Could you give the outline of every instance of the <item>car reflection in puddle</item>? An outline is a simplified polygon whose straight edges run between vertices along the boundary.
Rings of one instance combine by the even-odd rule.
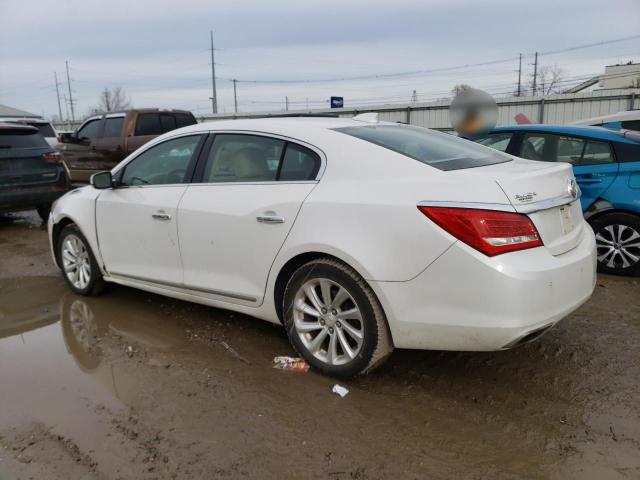
[[[116,301],[112,298],[82,298],[69,293],[62,298],[60,304],[60,316],[64,341],[68,350],[73,356],[81,370],[88,373],[100,371],[103,358],[99,340],[108,335],[115,335],[129,341],[159,350],[169,350],[184,344],[184,331],[167,321],[161,316],[145,310],[142,302],[129,299],[120,299],[125,301]]]
[[[23,277],[0,280],[0,383],[14,387],[0,391],[0,402],[3,406],[0,422],[25,416],[55,423],[66,416],[74,404],[77,409],[86,400],[116,407],[129,404],[138,387],[121,354],[107,356],[103,350],[104,340],[115,335],[120,338],[113,348],[142,345],[152,350],[167,351],[186,343],[185,332],[174,323],[158,308],[149,308],[146,297],[128,290],[115,290],[107,297],[85,298],[69,293],[61,279],[56,277]]]

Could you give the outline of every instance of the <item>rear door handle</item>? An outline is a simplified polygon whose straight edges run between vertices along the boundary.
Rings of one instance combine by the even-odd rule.
[[[265,215],[261,216],[257,216],[256,219],[259,223],[263,223],[274,224],[284,223],[285,221],[284,217],[275,215]]]
[[[164,213],[154,213],[153,215],[152,213],[152,218],[158,220],[167,221],[171,219],[171,215]]]

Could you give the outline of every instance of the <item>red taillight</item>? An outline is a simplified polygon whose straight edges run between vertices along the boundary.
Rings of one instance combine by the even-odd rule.
[[[52,153],[47,153],[43,154],[44,160],[49,163],[60,164],[62,159],[60,153],[56,152],[50,152]]]
[[[488,256],[493,256],[504,253],[537,247],[543,245],[536,228],[530,219],[526,215],[514,213],[490,210],[443,207],[417,206],[419,210],[430,219],[449,233],[465,243]]]

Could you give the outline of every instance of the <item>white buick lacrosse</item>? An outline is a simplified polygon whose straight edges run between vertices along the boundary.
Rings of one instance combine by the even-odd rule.
[[[380,122],[372,113],[352,118],[279,118],[211,122],[174,130],[146,144],[110,171],[93,175],[90,186],[71,191],[56,202],[48,222],[51,251],[71,290],[82,295],[94,295],[110,282],[243,313],[283,325],[293,346],[314,368],[341,378],[372,370],[397,348],[482,351],[506,349],[534,340],[588,299],[595,285],[595,237],[582,216],[577,188],[570,165],[522,160],[450,135],[408,125]]]

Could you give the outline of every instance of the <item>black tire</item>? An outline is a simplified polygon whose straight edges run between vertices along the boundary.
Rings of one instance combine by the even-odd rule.
[[[640,238],[636,236],[640,234],[640,216],[627,213],[610,213],[598,217],[590,222],[596,236],[598,260],[598,272],[620,275],[640,275]]]
[[[43,221],[43,222],[47,222],[51,208],[51,204],[43,204],[45,205],[40,205],[36,207],[36,210],[38,214]]]
[[[85,296],[92,296],[100,294],[106,288],[106,282],[102,279],[102,274],[87,240],[79,229],[75,224],[69,224],[62,229],[56,247],[56,253],[63,277],[67,284],[74,293]],[[80,242],[88,255],[90,270],[88,281],[85,286],[81,288],[74,284],[65,270],[65,261],[63,257],[63,250],[66,240],[72,236]]]
[[[285,289],[283,302],[284,324],[289,339],[294,348],[310,365],[328,375],[339,378],[348,378],[360,374],[368,373],[384,362],[394,349],[385,315],[374,293],[364,279],[354,270],[342,262],[332,258],[322,258],[307,263],[296,270],[290,279]],[[342,286],[350,297],[336,306],[339,311],[336,316],[325,310],[326,315],[310,316],[293,307],[304,291],[303,287],[316,282],[329,280],[331,294],[336,296]],[[310,345],[321,333],[325,335],[319,345],[325,345],[326,352],[321,350],[314,354],[303,341],[302,335]],[[350,311],[357,310],[361,320],[339,320],[342,311],[341,305]],[[296,317],[299,322],[317,324],[315,331],[299,333],[296,326]],[[337,362],[329,363],[329,351],[333,335],[335,338],[333,351],[337,353]],[[348,326],[360,332],[361,343],[356,344],[355,337],[350,336]],[[349,342],[348,347],[352,349],[352,359],[343,346],[344,342]],[[313,288],[318,292],[323,289],[319,286]],[[316,355],[326,356],[325,361]],[[323,298],[323,292],[318,295]],[[321,300],[320,304],[325,305]]]

